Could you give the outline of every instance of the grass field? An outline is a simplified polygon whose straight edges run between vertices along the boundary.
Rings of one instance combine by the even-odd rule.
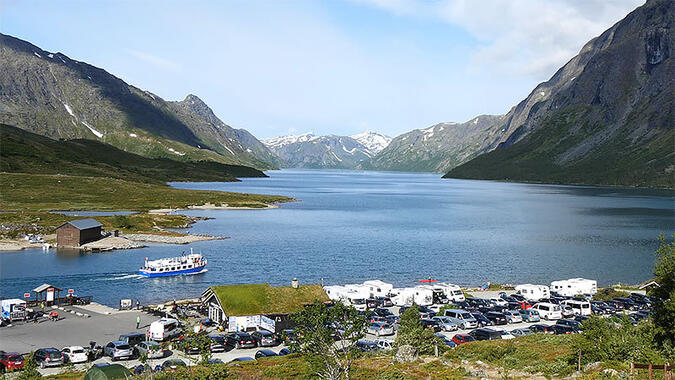
[[[185,208],[190,205],[200,205],[208,203],[219,205],[225,204],[235,207],[244,207],[263,208],[272,203],[290,201],[289,197],[213,191],[202,191],[177,189],[164,185],[133,182],[110,178],[57,175],[46,175],[11,173],[2,173],[0,177],[0,211],[40,211],[63,210],[112,211],[124,210],[141,211],[163,208]]]
[[[316,300],[324,302],[328,301],[328,297],[320,285],[303,285],[296,289],[289,286],[273,287],[268,284],[243,284],[241,285],[231,285],[215,286],[211,287],[220,300],[221,304],[228,315],[233,316],[285,313],[296,312],[302,309],[303,305],[312,303]]]

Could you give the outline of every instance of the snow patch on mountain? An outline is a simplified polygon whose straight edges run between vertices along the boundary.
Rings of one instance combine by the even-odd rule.
[[[392,138],[382,134],[373,131],[367,130],[365,132],[350,136],[350,137],[354,139],[366,147],[370,153],[377,153],[379,152],[388,146],[392,139]]]

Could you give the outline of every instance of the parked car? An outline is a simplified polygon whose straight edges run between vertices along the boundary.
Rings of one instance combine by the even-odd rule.
[[[367,329],[367,332],[374,335],[378,336],[392,335],[394,334],[394,330],[392,326],[387,323],[383,322],[372,322],[374,323],[370,323]]]
[[[229,362],[242,362],[251,361],[255,361],[255,359],[251,357],[244,356],[242,357],[238,357],[234,359],[233,359]]]
[[[534,333],[545,333],[552,334],[554,333],[553,329],[551,325],[539,324],[534,324],[529,326],[530,331]]]
[[[131,347],[133,348],[140,343],[144,341],[146,341],[146,334],[140,333],[131,333],[129,334],[124,334],[119,336],[118,341],[121,341],[126,343]]]
[[[253,337],[249,333],[243,332],[234,332],[236,333],[229,334],[226,338],[226,345],[232,347],[239,349],[242,348],[252,348],[257,346],[257,343]]]
[[[574,309],[570,306],[562,304],[560,305],[561,309],[561,312],[562,318],[569,318],[574,316],[576,314],[575,313]]]
[[[651,308],[651,307],[653,303],[651,299],[647,296],[639,293],[632,292],[628,297],[638,304],[642,304],[645,308]]]
[[[170,340],[181,335],[180,321],[172,318],[162,318],[159,320],[151,323],[149,331],[149,339],[157,341],[165,341]]]
[[[138,343],[135,348],[139,356],[144,354],[150,359],[154,359],[163,358],[165,355],[164,349],[157,342],[151,341],[147,341]]]
[[[285,347],[281,349],[278,354],[280,356],[285,356],[291,354],[291,350],[288,348]]]
[[[374,299],[366,299],[365,304],[366,302],[366,308],[369,309],[374,309],[380,306],[380,302],[376,299],[372,298]]]
[[[444,311],[444,316],[449,317],[450,321],[458,325],[460,329],[474,328],[477,327],[478,322],[476,320],[471,314],[471,313],[465,310],[455,309],[449,309]]]
[[[551,328],[554,334],[558,335],[565,334],[571,334],[576,332],[579,330],[576,330],[572,327],[565,325],[555,324],[551,326]]]
[[[458,345],[455,343],[450,339],[444,335],[439,333],[433,334],[442,341],[444,345],[450,348],[454,348]]]
[[[21,354],[14,352],[8,352],[0,351],[0,373],[10,372],[23,369],[25,364],[25,359]]]
[[[507,331],[500,329],[498,329],[494,331],[496,331],[501,335],[501,339],[507,340],[508,339],[514,339],[515,337],[514,335]]]
[[[421,319],[420,322],[421,323],[423,327],[428,328],[434,331],[434,332],[438,332],[442,330],[438,321],[433,319]]]
[[[86,362],[88,361],[88,357],[83,347],[79,346],[70,346],[62,349],[61,352],[64,358],[65,362],[73,363],[73,364]]]
[[[217,352],[222,352],[226,351],[226,343],[225,339],[222,335],[216,334],[212,334],[208,336],[211,340],[210,349],[210,351],[214,353]]]
[[[521,314],[522,321],[531,323],[535,322],[539,322],[541,320],[540,317],[539,312],[535,309],[523,309],[519,310],[520,316]]]
[[[574,315],[591,315],[591,305],[589,301],[576,299],[569,300],[563,301],[563,304],[572,308]]]
[[[583,324],[586,320],[591,319],[589,318],[591,317],[582,315],[578,315],[574,317],[574,320],[580,323],[581,324]]]
[[[631,299],[626,297],[617,297],[613,300],[618,303],[620,308],[623,310],[627,310],[636,311],[640,309],[640,306],[637,304]]]
[[[471,313],[474,318],[477,321],[478,327],[482,327],[489,326],[493,325],[492,321],[491,321],[487,318],[486,318],[484,314],[479,312],[475,312]]]
[[[455,334],[452,339],[452,341],[458,345],[468,343],[476,341],[475,340],[472,335],[466,334]]]
[[[277,353],[269,349],[261,349],[256,352],[255,357],[256,360],[263,357],[270,357],[279,356]]]
[[[512,330],[509,332],[516,337],[533,334],[532,333],[532,331],[528,328],[520,328]]]
[[[40,368],[59,366],[64,363],[64,359],[62,353],[58,349],[52,348],[42,348],[35,351],[34,356],[36,362]]]
[[[168,359],[162,363],[161,368],[163,371],[170,372],[175,372],[178,368],[183,367],[187,367],[187,365],[183,360],[177,359]]]
[[[562,318],[562,309],[560,305],[551,303],[538,303],[533,306],[533,309],[537,310],[540,316],[541,317],[546,320],[556,320]]]
[[[569,327],[575,331],[573,332],[578,332],[580,329],[580,324],[578,321],[571,319],[561,319],[557,321],[556,320],[556,325],[563,325]]]
[[[258,347],[268,347],[277,345],[277,341],[272,333],[266,330],[259,330],[252,333],[251,332],[251,336],[256,340]]]
[[[183,337],[178,340],[177,344],[180,349],[185,353],[189,355],[196,355],[200,353],[200,348],[197,342],[194,338],[187,336],[189,337]]]
[[[474,339],[479,341],[486,340],[493,340],[502,339],[501,332],[497,331],[490,328],[480,328],[473,330],[469,333]]]
[[[122,360],[129,359],[133,356],[133,352],[130,346],[126,342],[118,341],[110,342],[104,347],[104,355],[110,356],[113,361],[118,360]]]
[[[449,317],[441,316],[436,316],[432,318],[437,322],[441,330],[446,332],[450,331],[454,331],[458,330],[458,327],[456,323],[452,322],[450,318]]]
[[[492,298],[488,301],[490,301],[491,305],[496,306],[506,307],[508,304],[509,303],[505,300],[501,298]]]
[[[367,340],[359,340],[356,342],[356,346],[360,351],[365,352],[370,352],[374,353],[378,351],[379,349],[377,343],[373,341]]]
[[[379,308],[374,309],[373,312],[375,315],[382,317],[386,317],[385,318],[391,315],[395,315],[389,310],[384,308]]]
[[[393,348],[393,341],[382,339],[380,339],[376,341],[378,348],[381,350],[392,350]]]
[[[296,341],[296,335],[294,329],[284,329],[279,335],[277,339],[278,341],[282,342],[286,345],[290,345],[295,343]]]
[[[485,317],[491,321],[494,325],[506,325],[508,322],[506,315],[502,313],[496,312],[489,312],[485,314]]]
[[[386,317],[373,314],[370,317],[368,320],[369,323],[380,322],[387,322],[388,320]]]
[[[392,301],[389,297],[385,297],[379,296],[381,297],[376,297],[377,300],[380,301],[381,306],[384,307],[390,307],[394,306]]]
[[[503,313],[505,316],[508,323],[518,323],[523,322],[523,319],[519,311],[509,310],[511,311],[506,311]],[[525,309],[521,309],[519,310],[523,310]]]

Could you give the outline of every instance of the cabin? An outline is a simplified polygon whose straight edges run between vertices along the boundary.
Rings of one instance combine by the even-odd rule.
[[[102,224],[91,218],[83,219],[70,221],[63,224],[56,228],[57,240],[57,247],[77,247],[90,242],[98,240],[101,238],[101,234]]]
[[[201,300],[208,309],[208,318],[216,323],[227,326],[228,331],[252,331],[264,329],[274,333],[279,333],[285,329],[292,328],[291,315],[300,311],[306,306],[312,304],[317,301],[326,303],[330,301],[320,284],[298,286],[295,280],[292,286],[271,287],[269,283],[259,284],[250,284],[211,286],[203,292]]]

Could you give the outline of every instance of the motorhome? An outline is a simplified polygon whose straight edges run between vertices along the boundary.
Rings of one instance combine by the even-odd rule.
[[[363,285],[368,288],[370,293],[368,298],[383,297],[389,297],[390,293],[393,288],[393,285],[379,280],[370,280],[364,282]]]
[[[465,297],[461,289],[458,285],[447,283],[440,283],[440,282],[433,285],[434,287],[442,290],[445,294],[449,301],[456,302],[460,302],[465,301]]]
[[[436,305],[443,304],[448,304],[449,302],[448,298],[442,288],[438,287],[434,285],[419,285],[415,287],[421,289],[426,289],[431,290],[432,294],[432,303]]]
[[[516,293],[521,295],[528,300],[533,301],[537,301],[543,298],[549,298],[550,294],[549,287],[544,285],[523,284],[515,286]]]
[[[159,320],[151,323],[150,328],[148,332],[148,336],[150,340],[159,341],[164,341],[169,340],[180,335],[181,333],[180,325],[177,319],[170,318],[162,318]]]
[[[369,298],[369,292],[368,287],[361,284],[351,284],[343,286],[324,286],[324,290],[330,299],[334,301],[339,301],[346,305],[354,306],[357,310],[364,311],[366,308],[366,299]]]
[[[597,281],[580,278],[573,278],[573,279],[554,281],[551,284],[550,291],[558,293],[563,296],[571,297],[579,295],[595,295],[597,292]]]
[[[25,319],[26,315],[26,301],[19,299],[5,299],[0,301],[1,309],[1,315],[3,319],[8,321],[21,320]]]
[[[391,292],[392,296],[391,299],[395,306],[408,306],[413,304],[424,306],[428,306],[433,304],[433,291],[429,289],[414,287],[416,288],[394,288]]]

